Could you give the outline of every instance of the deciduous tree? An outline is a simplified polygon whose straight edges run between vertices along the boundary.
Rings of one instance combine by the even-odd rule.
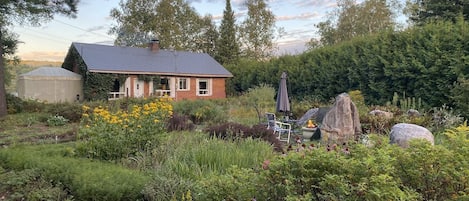
[[[321,37],[320,41],[322,45],[329,45],[348,40],[355,37],[379,32],[385,30],[390,30],[394,29],[396,25],[395,18],[400,6],[399,2],[395,0],[367,0],[359,4],[358,4],[356,0],[338,0],[338,5],[337,9],[330,13],[328,18],[324,22],[320,22],[317,26],[319,34]]]
[[[275,49],[273,42],[276,36],[276,31],[280,29],[275,28],[275,17],[273,13],[268,8],[266,1],[262,0],[246,0],[245,5],[247,7],[248,11],[246,19],[242,22],[240,30],[241,39],[242,43],[242,47],[243,57],[255,59],[264,59],[270,57]]]
[[[184,0],[161,0],[157,1],[151,0],[127,0],[126,2],[122,1],[119,3],[120,8],[115,8],[111,10],[111,16],[117,21],[117,25],[111,28],[110,33],[118,35],[115,44],[126,46],[145,46],[150,40],[156,38],[160,40],[160,48],[180,50],[203,51],[201,43],[206,43],[206,30],[213,30],[211,23],[207,23],[207,18],[201,17],[194,8],[190,6],[188,2]]]

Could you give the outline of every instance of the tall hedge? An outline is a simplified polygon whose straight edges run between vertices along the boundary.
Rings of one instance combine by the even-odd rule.
[[[402,31],[381,33],[351,40],[332,46],[326,46],[295,56],[287,55],[263,62],[247,61],[235,66],[227,66],[234,76],[229,82],[230,92],[242,92],[253,86],[263,83],[277,86],[281,71],[288,71],[290,93],[293,98],[313,97],[326,101],[334,97],[339,93],[354,90],[361,90],[368,104],[383,104],[392,99],[394,93],[422,99],[424,106],[431,107],[446,105],[455,106],[459,105],[453,100],[452,88],[458,84],[458,77],[469,77],[469,33],[469,24],[463,20],[456,23],[446,22],[437,22],[420,27],[412,27]]]

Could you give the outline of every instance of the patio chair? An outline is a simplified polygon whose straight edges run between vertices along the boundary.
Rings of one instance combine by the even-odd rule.
[[[277,139],[281,140],[279,141],[284,141],[288,143],[289,143],[291,136],[292,128],[291,124],[282,122],[277,120],[275,114],[273,113],[266,113],[267,123],[267,128],[273,130],[273,134],[277,136]]]

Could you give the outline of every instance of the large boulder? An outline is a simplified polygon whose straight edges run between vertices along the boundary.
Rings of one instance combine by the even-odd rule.
[[[347,93],[342,93],[337,96],[335,102],[333,106],[327,113],[322,120],[322,124],[320,128],[321,135],[321,139],[325,144],[337,143],[341,144],[350,140],[357,140],[361,133],[361,125],[359,119],[359,114],[357,109],[355,105],[352,101],[350,97]]]
[[[434,137],[431,132],[427,129],[421,126],[413,124],[404,123],[400,123],[395,125],[391,128],[390,137],[390,143],[392,144],[396,144],[400,146],[405,148],[409,147],[409,141],[413,139],[423,139],[428,140],[433,146],[434,144]]]

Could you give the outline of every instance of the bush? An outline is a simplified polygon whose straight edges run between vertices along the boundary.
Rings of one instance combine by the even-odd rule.
[[[0,183],[3,183],[0,186],[0,195],[2,195],[2,200],[72,200],[72,196],[68,195],[68,193],[63,185],[59,182],[52,182],[46,179],[41,176],[41,172],[37,169],[28,169],[16,171],[14,170],[3,172],[0,167]]]
[[[137,171],[130,170],[108,163],[74,158],[64,157],[65,154],[69,152],[67,145],[62,145],[25,146],[5,149],[0,150],[0,165],[8,169],[19,171],[27,169],[36,169],[45,180],[63,184],[64,188],[69,190],[71,196],[77,200],[138,200],[143,198],[141,192],[144,186],[148,181],[148,177]]]
[[[8,114],[13,114],[22,112],[24,108],[23,109],[23,104],[24,104],[22,100],[18,97],[11,94],[7,94],[6,96],[7,106],[7,110]]]
[[[214,101],[210,100],[203,100],[197,99],[199,100],[185,100],[174,102],[173,107],[174,105],[174,112],[179,114],[188,116],[194,124],[200,124],[204,123],[211,124],[226,122],[228,118],[227,113],[221,106],[217,105]]]
[[[70,121],[62,116],[56,115],[53,116],[50,116],[47,120],[48,127],[49,126],[62,126],[68,123]]]
[[[236,123],[226,123],[222,124],[208,127],[204,130],[211,136],[223,139],[249,138],[261,139],[269,143],[273,146],[275,151],[279,152],[283,152],[283,146],[282,144],[273,133],[273,131],[268,129],[263,125],[255,125],[251,127]]]
[[[168,132],[175,131],[185,131],[194,130],[195,126],[189,119],[186,115],[182,115],[175,113],[174,113],[170,119],[168,121],[167,126],[167,130]]]
[[[67,119],[71,122],[79,122],[81,118],[82,114],[82,105],[77,103],[54,103],[50,104],[47,104],[45,109],[47,113],[53,114],[57,116],[61,116]]]
[[[124,111],[120,110],[116,112],[111,112],[108,108],[98,107],[92,109],[87,106],[83,106],[84,113],[82,119],[78,138],[84,140],[78,145],[77,150],[80,155],[92,158],[96,158],[104,160],[116,160],[125,157],[134,156],[139,152],[146,152],[158,144],[158,135],[165,132],[165,123],[172,114],[172,107],[170,103],[170,99],[163,98],[161,99],[155,99],[151,102],[143,105],[133,105],[129,111]]]

